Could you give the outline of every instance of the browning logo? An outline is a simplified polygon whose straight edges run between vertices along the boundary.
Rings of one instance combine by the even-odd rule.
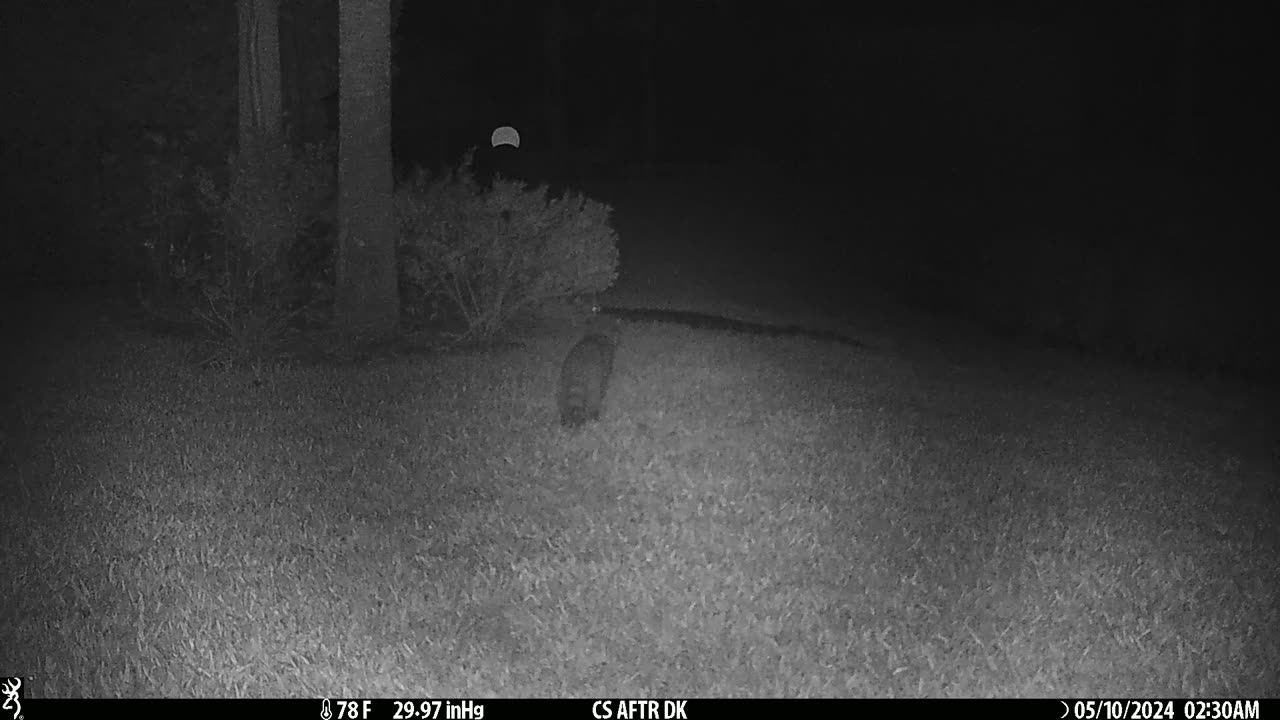
[[[3,698],[3,703],[0,707],[5,712],[0,715],[0,720],[22,720],[22,709],[21,700],[23,695],[21,678],[13,677],[0,678],[0,694]]]

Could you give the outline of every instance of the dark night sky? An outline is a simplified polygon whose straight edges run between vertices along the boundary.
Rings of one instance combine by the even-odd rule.
[[[1110,262],[1140,268],[1125,293],[1150,298],[1145,285],[1215,258],[1214,284],[1257,287],[1242,302],[1252,312],[1267,294],[1255,260],[1269,231],[1278,152],[1275,26],[1266,3],[1154,0],[1031,2],[658,2],[656,34],[640,31],[645,2],[566,2],[562,102],[566,152],[606,157],[597,171],[622,175],[642,163],[650,128],[657,140],[653,160],[669,176],[714,168],[769,199],[752,206],[789,226],[812,208],[879,211],[879,222],[919,242],[897,262],[915,272],[928,263],[953,265],[954,276],[973,278],[992,261],[1034,252],[991,250],[1035,225],[1079,239],[1080,251],[1109,242]],[[48,248],[96,233],[86,211],[128,184],[109,176],[145,167],[150,132],[177,139],[202,163],[224,160],[235,125],[235,16],[227,0],[54,3],[18,0],[3,4],[4,65],[9,72],[0,96],[8,237],[48,236]],[[485,145],[494,126],[513,124],[525,136],[520,158],[542,158],[554,145],[545,99],[549,77],[544,28],[550,2],[435,3],[407,0],[395,39],[394,148],[399,166],[453,164],[467,147]],[[336,91],[336,14],[319,2],[296,4],[284,73],[295,121],[319,138],[326,130],[325,99]],[[811,264],[796,270],[797,283],[811,282],[818,270],[840,277],[848,263],[830,253],[847,237],[847,216],[803,234]],[[984,277],[940,295],[944,306],[991,284]],[[652,67],[656,121],[646,125],[645,71]],[[1206,287],[1204,279],[1158,280],[1171,287]],[[766,180],[803,198],[768,196]],[[797,247],[763,252],[767,264]],[[1153,253],[1170,267],[1148,270]],[[1026,268],[1008,266],[999,276],[1019,276]]]
[[[952,153],[940,163],[1055,161],[1090,155],[1104,159],[1156,160],[1163,154],[1182,86],[1180,4],[1171,2],[1045,3],[889,3],[883,7],[803,2],[786,4],[787,13],[759,4],[692,3],[660,6],[657,68],[663,153],[684,158],[749,145],[780,153],[821,155],[824,162],[884,165],[915,152],[914,163]],[[532,112],[543,82],[538,16],[546,3],[515,3],[507,15],[477,23],[474,18],[427,17],[428,4],[409,4],[400,33],[400,120],[420,129],[419,108],[431,99],[411,92],[434,61],[449,53],[474,81],[471,101],[479,116],[526,118],[525,127],[540,130]],[[1194,113],[1201,162],[1244,170],[1271,167],[1274,156],[1271,66],[1275,55],[1265,17],[1225,3],[1203,3],[1196,37]],[[638,134],[642,64],[641,35],[615,30],[575,35],[566,42],[569,124],[578,141],[590,143],[612,122]],[[413,152],[412,129],[397,135],[406,151]],[[567,3],[582,18],[595,3]]]
[[[1183,2],[931,2],[916,0],[895,3],[793,2],[782,6],[731,2],[659,3],[656,72],[660,153],[669,159],[711,160],[745,146],[785,155],[799,164],[876,166],[878,172],[914,151],[917,162],[1003,164],[1070,158],[1163,160],[1182,91],[1191,87],[1189,119],[1194,120],[1199,164],[1268,173],[1277,160],[1274,26],[1261,3],[1199,2],[1194,53],[1181,53]],[[230,88],[216,99],[210,89],[233,81],[230,3],[49,3],[17,0],[5,8],[7,87],[2,128],[9,148],[79,142],[128,147],[117,136],[142,126],[209,133],[210,105],[226,106]],[[503,121],[518,125],[534,143],[545,129],[540,102],[546,76],[541,27],[549,2],[431,3],[407,0],[397,37],[396,149],[409,160],[436,142],[443,127],[454,153],[486,135],[485,125]],[[565,3],[570,29],[564,45],[566,122],[571,142],[589,145],[609,141],[635,149],[644,127],[641,119],[645,36],[628,25],[645,3],[570,2]],[[332,48],[315,51],[303,71],[330,79],[312,80],[305,91],[318,98],[334,90]]]

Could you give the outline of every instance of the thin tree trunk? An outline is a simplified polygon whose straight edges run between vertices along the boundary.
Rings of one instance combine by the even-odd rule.
[[[238,4],[239,30],[239,143],[242,148],[259,140],[274,141],[280,138],[282,123],[282,103],[278,19],[279,15],[278,0],[240,0]]]
[[[247,198],[252,204],[241,208],[242,238],[247,245],[243,259],[251,265],[238,273],[239,291],[256,302],[274,298],[288,274],[285,250],[292,238],[286,236],[290,226],[285,217],[285,204],[275,181],[288,157],[281,155],[283,122],[279,38],[279,0],[238,0],[239,62],[238,95],[238,161],[233,171],[240,174],[236,181],[243,188],[251,188]]]
[[[335,325],[350,338],[373,342],[393,335],[398,321],[398,302],[392,198],[392,180],[390,106],[390,0],[341,0],[339,11],[339,144],[338,203],[339,225]]]
[[[644,150],[643,164],[646,174],[652,177],[655,171],[658,142],[657,120],[658,116],[657,101],[656,74],[658,35],[657,12],[657,0],[648,0],[644,23],[643,92]]]
[[[568,149],[568,135],[566,125],[566,76],[564,50],[568,22],[563,0],[552,0],[544,18],[543,36],[544,61],[546,65],[546,76],[543,95],[543,106],[548,136],[557,163],[565,163]]]
[[[1199,90],[1200,40],[1201,13],[1199,0],[1182,0],[1179,15],[1179,35],[1174,106],[1174,117],[1169,136],[1171,148],[1178,160],[1183,163],[1194,164],[1198,156],[1198,129],[1196,119]]]

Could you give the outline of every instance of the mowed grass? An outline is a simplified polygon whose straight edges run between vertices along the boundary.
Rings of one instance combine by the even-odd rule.
[[[642,323],[625,324],[605,419],[577,434],[556,427],[551,396],[568,333],[481,353],[376,358],[360,365],[201,370],[190,342],[127,330],[75,307],[35,317],[43,332],[7,329],[1,456],[0,672],[35,676],[39,696],[1259,696],[1280,690],[1276,455],[1263,396],[1102,367],[1071,369],[1072,358],[995,348],[869,351],[795,338],[768,338]]]

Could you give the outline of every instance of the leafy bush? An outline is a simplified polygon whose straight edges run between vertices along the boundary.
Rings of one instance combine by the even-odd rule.
[[[297,156],[281,145],[233,156],[221,175],[200,166],[189,172],[155,172],[152,177],[150,199],[144,219],[143,247],[150,259],[151,276],[142,300],[149,311],[171,321],[194,320],[201,324],[223,356],[268,352],[284,333],[291,317],[327,295],[314,292],[314,285],[324,278],[324,268],[333,266],[331,257],[320,261],[306,254],[308,265],[291,267],[300,231],[319,222],[332,202],[334,179],[332,160],[324,147],[309,147]]]
[[[435,180],[421,171],[397,190],[395,206],[401,232],[399,253],[403,311],[410,316],[439,318],[443,313],[461,322],[465,329],[455,335],[463,339],[487,339],[499,333],[515,315],[549,301],[606,290],[617,278],[618,256],[616,233],[609,224],[610,207],[574,191],[549,199],[546,184],[529,191],[524,183],[498,178],[483,191],[474,178],[469,152],[458,168]]]
[[[170,314],[172,307],[189,303],[190,277],[203,258],[210,222],[203,214],[196,190],[194,169],[187,155],[185,141],[171,140],[156,133],[148,133],[144,166],[143,190],[135,237],[139,239],[137,253],[145,270],[138,288],[139,298],[147,309],[156,314]],[[131,229],[127,221],[119,221],[124,236],[129,238]]]

